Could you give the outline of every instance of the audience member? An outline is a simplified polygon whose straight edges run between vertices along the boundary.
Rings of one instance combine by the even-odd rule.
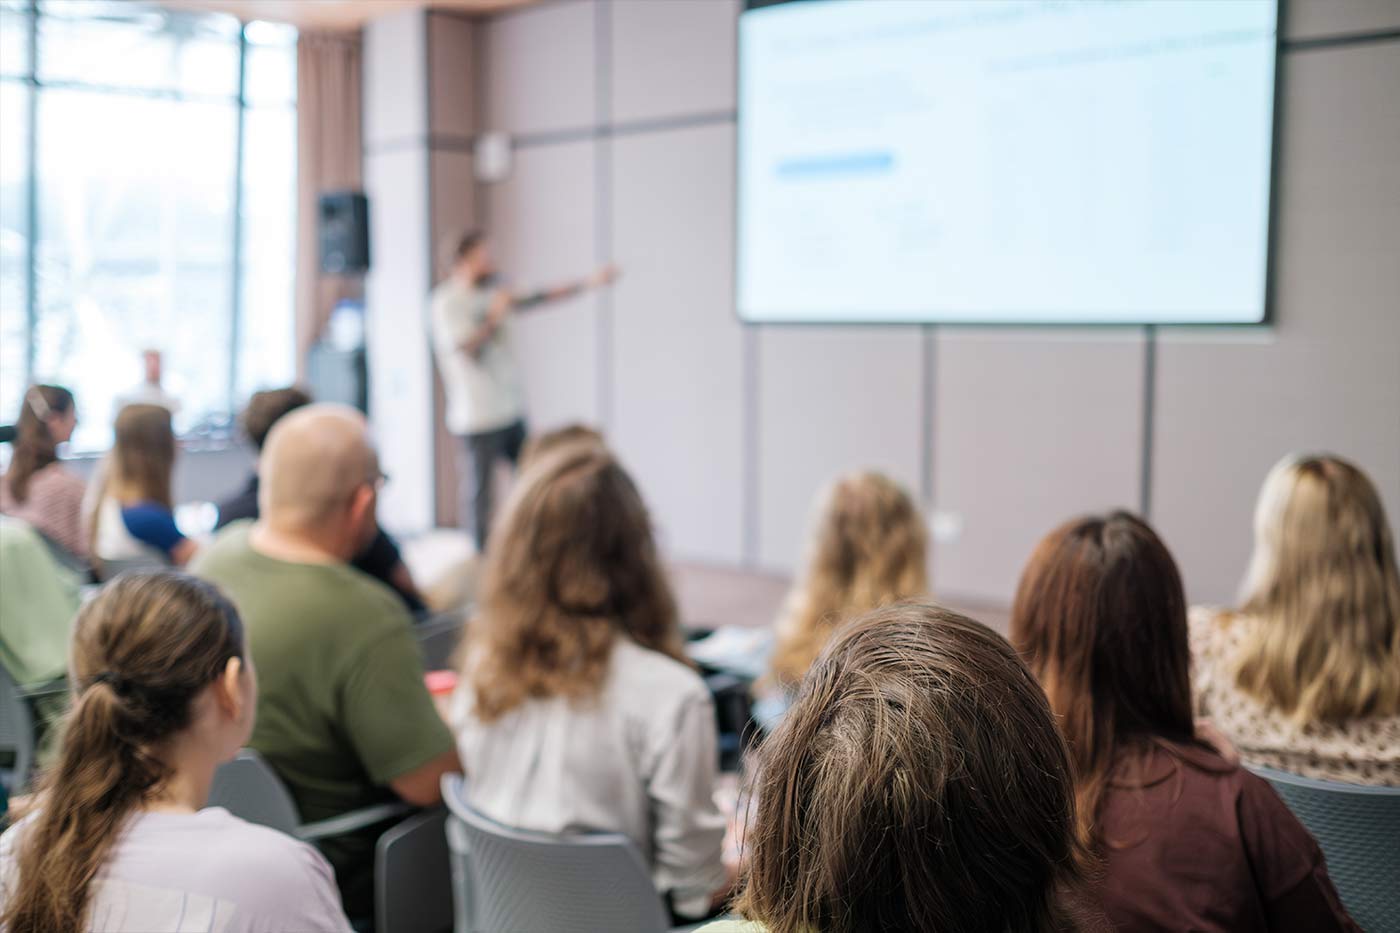
[[[1205,931],[1316,931],[1356,929],[1338,900],[1317,844],[1266,782],[1223,757],[1199,738],[1192,719],[1185,597],[1176,566],[1165,546],[1146,524],[1125,512],[1070,521],[1041,540],[1021,578],[1013,607],[1010,636],[1043,684],[1066,737],[1075,774],[1080,838],[1104,858],[1105,870],[1101,891],[1106,912],[1119,929],[1187,929]]]
[[[747,832],[748,874],[737,908],[751,923],[720,922],[705,930],[780,933],[846,933],[901,930],[1025,933],[1099,927],[1103,921],[1083,898],[1088,858],[1076,838],[1075,799],[1067,754],[1041,689],[1005,641],[979,623],[927,603],[902,603],[877,610],[842,627],[809,672],[787,717],[759,751],[756,812]]]
[[[178,414],[181,408],[180,400],[169,392],[163,384],[163,354],[157,349],[142,350],[143,380],[127,392],[119,396],[116,402],[115,415],[119,415],[122,408],[131,405],[156,405],[167,409],[172,416]]]
[[[33,811],[0,839],[0,927],[17,933],[134,930],[168,933],[199,928],[235,933],[261,933],[268,930],[348,931],[328,864],[313,848],[275,831],[241,821],[220,808],[203,809],[217,766],[235,755],[253,728],[257,689],[239,618],[231,604],[211,586],[180,574],[162,572],[126,575],[106,588],[79,613],[73,637],[71,677],[75,694],[60,757],[35,798]]]
[[[41,685],[62,677],[66,667],[70,623],[80,603],[78,578],[57,562],[51,550],[35,531],[19,519],[0,517],[0,663],[19,686]],[[48,759],[48,741],[54,734],[52,727],[66,710],[66,697],[60,691],[35,699],[36,729],[42,759]]]
[[[404,601],[411,612],[421,612],[425,607],[421,594],[394,541],[382,528],[377,528],[375,536],[364,551],[356,555],[351,564],[357,569],[391,586]],[[273,425],[284,415],[312,403],[311,395],[299,388],[293,387],[254,392],[239,419],[242,430],[259,454]],[[235,521],[258,518],[259,474],[255,470],[242,490],[218,505],[217,530]]]
[[[0,479],[0,512],[23,520],[51,542],[79,559],[88,554],[88,543],[82,518],[82,506],[85,490],[85,482],[64,468],[58,457],[58,446],[69,441],[77,423],[76,404],[70,391],[59,386],[37,385],[26,391],[17,424],[12,457],[8,471]]]
[[[927,527],[918,507],[898,483],[877,472],[859,472],[840,477],[822,495],[805,565],[776,625],[776,643],[770,663],[769,681],[778,691],[768,691],[760,700],[759,717],[770,723],[779,716],[809,668],[844,620],[887,603],[927,594]]]
[[[224,587],[239,607],[249,631],[253,655],[262,685],[258,723],[251,741],[288,785],[303,821],[317,821],[397,798],[420,807],[439,803],[441,775],[460,769],[452,737],[439,717],[423,681],[421,660],[408,612],[390,588],[348,566],[376,532],[375,507],[382,475],[361,414],[347,407],[317,403],[280,418],[268,436],[260,462],[259,521],[227,527],[198,560],[194,571]],[[353,918],[372,914],[373,849],[380,827],[325,842],[321,847],[334,866],[347,910]]]
[[[717,767],[717,739],[714,706],[702,678],[685,662],[675,603],[658,558],[645,505],[629,476],[601,445],[579,444],[562,446],[524,471],[491,535],[478,614],[468,628],[462,675],[451,709],[472,802],[486,814],[509,825],[546,832],[586,829],[625,832],[649,862],[655,884],[679,917],[701,917],[717,907],[732,886],[720,856],[726,824],[713,799]]]
[[[1311,777],[1364,784],[1400,786],[1400,581],[1390,529],[1378,493],[1366,476],[1352,464],[1331,456],[1286,457],[1266,478],[1256,509],[1254,553],[1238,610],[1196,610],[1191,619],[1197,709],[1231,738],[1245,760]]]
[[[174,520],[171,486],[176,449],[169,410],[159,405],[134,404],[124,407],[116,418],[114,444],[95,478],[91,492],[95,494],[95,504],[90,511],[92,554],[99,562],[138,559],[154,552],[175,565],[185,565],[198,549],[196,543],[181,533]]]

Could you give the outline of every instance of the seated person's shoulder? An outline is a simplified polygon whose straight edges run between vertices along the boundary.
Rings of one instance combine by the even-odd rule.
[[[690,698],[710,696],[704,680],[694,668],[661,652],[649,649],[624,636],[619,636],[615,644],[612,662],[614,666],[614,682],[620,688],[646,694],[660,700],[674,699],[678,701]]]
[[[301,890],[309,883],[333,880],[333,871],[323,857],[312,846],[273,829],[248,822],[232,815],[222,808],[208,808],[197,815],[207,828],[207,838],[212,850],[219,852],[220,870],[235,873],[252,885],[267,890]]]

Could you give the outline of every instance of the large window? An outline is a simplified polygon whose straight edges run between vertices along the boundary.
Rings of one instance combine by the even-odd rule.
[[[77,393],[81,423],[72,443],[77,450],[107,447],[115,401],[142,380],[142,351],[161,350],[167,390],[181,400],[175,426],[183,435],[226,437],[231,412],[258,387],[289,383],[294,375],[293,294],[296,150],[294,29],[215,14],[168,11],[125,0],[0,0],[0,421],[15,417],[25,385],[38,380],[66,385]]]

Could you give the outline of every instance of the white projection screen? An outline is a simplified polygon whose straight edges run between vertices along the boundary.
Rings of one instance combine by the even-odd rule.
[[[1254,323],[1266,321],[1278,0],[794,0],[745,10],[739,21],[736,302],[740,318],[753,322]]]

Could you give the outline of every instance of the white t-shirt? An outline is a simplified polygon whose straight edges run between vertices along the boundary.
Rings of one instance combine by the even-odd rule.
[[[460,435],[480,433],[503,428],[522,418],[524,413],[524,395],[512,346],[511,321],[508,315],[485,345],[477,359],[473,359],[460,347],[486,319],[493,294],[491,289],[468,286],[453,276],[436,287],[431,298],[431,322],[434,350],[447,401],[446,424],[451,433]]]
[[[452,701],[452,719],[464,765],[470,802],[486,815],[510,826],[542,832],[609,831],[627,834],[650,865],[658,892],[672,891],[675,910],[688,916],[700,916],[727,877],[720,857],[727,820],[713,800],[717,771],[717,730],[712,697],[698,673],[619,634],[615,641],[606,678],[597,699],[574,704],[562,697],[529,700],[488,724],[474,716],[474,693],[465,677]]]
[[[90,889],[87,931],[96,933],[348,933],[350,926],[344,915],[330,865],[313,847],[278,832],[237,819],[222,808],[209,808],[194,814],[136,813],[124,827]],[[32,819],[31,815],[0,837],[0,911],[14,883],[18,845]]]

